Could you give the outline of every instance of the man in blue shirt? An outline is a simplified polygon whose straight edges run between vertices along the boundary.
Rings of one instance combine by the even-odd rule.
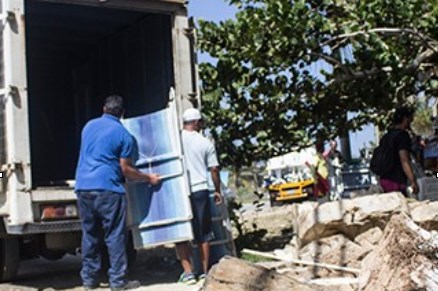
[[[102,229],[110,260],[110,266],[108,273],[111,290],[126,290],[140,287],[139,281],[126,281],[127,260],[126,251],[126,203],[124,183],[125,178],[147,182],[153,185],[160,183],[160,177],[155,174],[148,174],[138,171],[133,165],[132,158],[136,156],[137,147],[133,136],[125,129],[120,120],[124,113],[123,99],[119,96],[112,95],[105,100],[102,117],[91,120],[85,126],[82,132],[80,154],[76,172],[76,183],[75,190],[77,194],[82,224],[82,255],[83,259],[81,275],[85,290],[95,289],[99,286],[98,273],[101,266],[101,254],[99,246]]]

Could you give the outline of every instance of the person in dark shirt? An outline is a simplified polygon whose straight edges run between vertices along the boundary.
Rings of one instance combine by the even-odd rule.
[[[380,184],[384,191],[386,192],[401,191],[405,196],[408,182],[412,188],[412,192],[417,195],[419,188],[414,173],[410,160],[411,160],[411,151],[412,147],[410,135],[407,130],[409,129],[413,119],[413,110],[407,107],[401,107],[396,109],[393,118],[393,127],[389,130],[389,134],[393,136],[393,145],[395,158],[394,160],[396,164],[394,165],[393,169],[390,173],[380,177]]]

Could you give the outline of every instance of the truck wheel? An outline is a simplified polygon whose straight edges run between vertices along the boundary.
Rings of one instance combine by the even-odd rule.
[[[51,250],[45,249],[40,251],[40,255],[44,258],[48,260],[54,261],[62,259],[65,256],[66,252],[62,250]]]
[[[0,240],[0,281],[4,282],[5,281],[9,281],[15,278],[19,267],[19,263],[20,259],[19,254],[19,242],[17,238],[5,238]]]

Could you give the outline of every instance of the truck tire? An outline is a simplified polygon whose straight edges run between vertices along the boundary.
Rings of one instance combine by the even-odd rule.
[[[20,258],[19,251],[19,243],[18,238],[4,238],[0,240],[0,281],[4,282],[5,281],[9,281],[15,278],[18,271]]]
[[[44,250],[40,250],[40,255],[44,258],[48,260],[53,261],[59,260],[63,258],[65,256],[66,252],[62,250],[54,250],[42,249]]]

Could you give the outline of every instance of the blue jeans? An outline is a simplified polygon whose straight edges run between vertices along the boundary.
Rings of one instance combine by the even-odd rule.
[[[126,250],[126,200],[125,195],[107,191],[78,191],[78,203],[82,224],[82,268],[80,272],[83,284],[87,286],[94,286],[98,284],[98,273],[101,267],[101,255],[100,242],[103,233],[104,240],[107,247],[110,261],[110,267],[108,271],[109,282],[111,287],[118,287],[126,284],[127,259]]]

